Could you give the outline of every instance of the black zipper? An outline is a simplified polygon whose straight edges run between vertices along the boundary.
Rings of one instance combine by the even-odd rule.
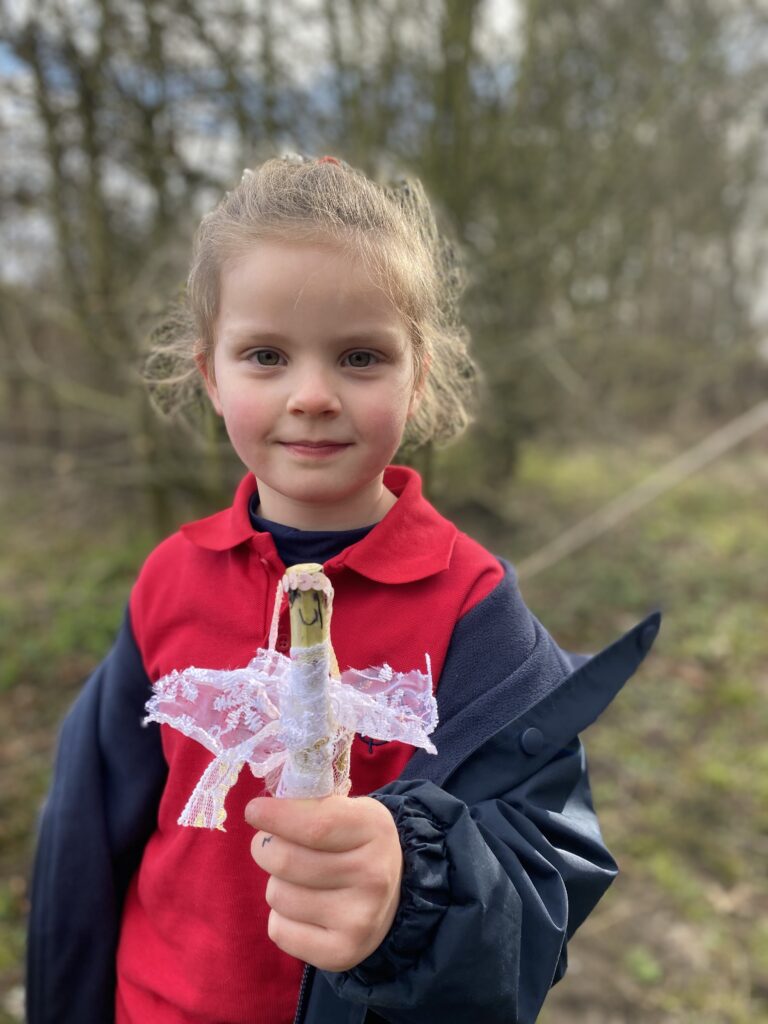
[[[304,1015],[307,991],[309,976],[311,968],[309,964],[305,964],[301,981],[296,1011],[293,1024],[300,1024],[303,1019]]]

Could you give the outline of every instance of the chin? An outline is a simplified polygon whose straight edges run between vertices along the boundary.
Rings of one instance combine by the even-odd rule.
[[[352,499],[368,490],[380,476],[383,470],[378,470],[362,477],[345,474],[337,474],[335,479],[329,480],[321,473],[311,473],[303,480],[297,481],[295,476],[281,487],[279,481],[272,485],[268,479],[262,480],[285,499],[307,504],[328,505],[338,504]]]
[[[326,505],[340,503],[354,496],[357,492],[357,488],[310,486],[299,488],[288,488],[280,493],[286,499],[307,504]]]

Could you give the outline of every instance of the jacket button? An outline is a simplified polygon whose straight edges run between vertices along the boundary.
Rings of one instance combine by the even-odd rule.
[[[290,641],[288,637],[284,635],[282,635],[277,638],[276,645],[278,651],[285,652],[289,649],[290,645]]]
[[[651,647],[657,635],[658,631],[658,626],[652,623],[645,626],[641,631],[638,638],[638,642],[640,649],[644,652],[648,651]]]
[[[534,727],[530,727],[523,732],[520,738],[520,744],[524,752],[533,757],[542,751],[544,744],[544,736],[540,729]]]

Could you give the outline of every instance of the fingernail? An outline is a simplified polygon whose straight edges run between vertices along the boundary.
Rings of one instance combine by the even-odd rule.
[[[259,800],[257,798],[252,800],[246,805],[244,814],[247,821],[251,822],[252,820],[257,818],[259,809]]]

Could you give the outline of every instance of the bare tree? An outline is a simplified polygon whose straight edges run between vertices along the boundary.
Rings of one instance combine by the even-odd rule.
[[[761,265],[766,198],[762,121],[766,100],[764,8],[754,0],[653,0],[524,2],[518,32],[496,30],[493,6],[482,0],[429,0],[417,6],[401,0],[284,0],[188,0],[45,0],[24,10],[7,2],[2,10],[4,43],[14,62],[0,132],[15,139],[0,167],[0,197],[6,226],[42,224],[48,239],[28,274],[12,272],[0,299],[7,376],[2,436],[24,441],[23,466],[56,446],[76,455],[79,472],[146,495],[159,529],[171,522],[178,490],[193,493],[201,461],[188,440],[156,424],[136,373],[151,318],[181,287],[193,222],[254,159],[286,149],[336,153],[374,173],[406,169],[421,176],[467,253],[471,281],[467,309],[481,355],[491,371],[473,471],[481,483],[513,472],[517,439],[543,427],[615,437],[632,435],[675,409],[686,416],[717,413],[755,384],[754,277]],[[214,463],[207,491],[230,472]],[[207,447],[219,452],[214,430]]]

